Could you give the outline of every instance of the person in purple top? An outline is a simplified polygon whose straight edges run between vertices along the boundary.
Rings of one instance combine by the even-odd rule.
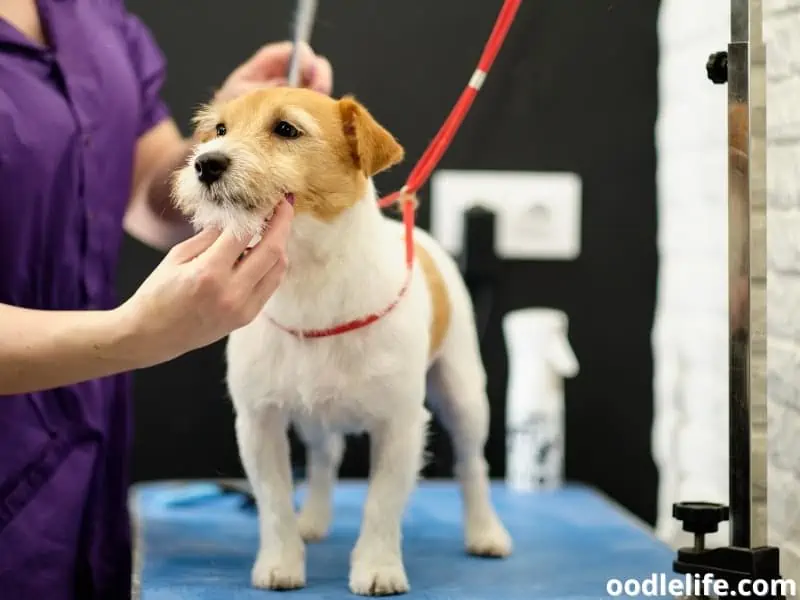
[[[168,175],[186,160],[193,141],[183,139],[160,95],[166,72],[165,60],[147,28],[117,0],[0,0],[0,599],[84,600],[129,598],[131,591],[131,539],[127,509],[131,431],[130,371],[162,362],[218,340],[253,318],[278,285],[285,267],[285,240],[294,209],[285,203],[279,208],[264,239],[241,262],[237,261],[247,242],[220,231],[194,232],[169,204]],[[169,251],[163,261],[130,299],[120,305],[113,295],[117,255],[124,229],[144,242]],[[284,84],[291,44],[268,44],[240,66],[219,88],[218,98],[230,98],[257,86]],[[331,65],[304,45],[301,49],[303,85],[330,94]]]

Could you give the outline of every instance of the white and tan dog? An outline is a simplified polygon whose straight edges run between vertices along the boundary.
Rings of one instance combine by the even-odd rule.
[[[501,557],[510,554],[513,542],[492,507],[484,448],[488,432],[489,408],[471,301],[456,264],[425,231],[415,231],[416,261],[408,279],[402,225],[380,213],[371,177],[403,159],[403,149],[360,103],[351,98],[337,100],[308,90],[281,88],[252,92],[225,105],[205,108],[196,119],[200,144],[190,162],[175,178],[176,203],[201,227],[212,225],[233,228],[245,237],[259,234],[265,213],[291,193],[296,211],[287,252],[289,265],[283,282],[255,321],[231,334],[228,345],[228,385],[236,412],[236,431],[243,464],[257,500],[261,544],[251,576],[255,587],[287,590],[305,586],[305,542],[324,538],[330,525],[332,494],[346,434],[368,432],[371,442],[371,472],[360,535],[351,556],[350,589],[358,595],[401,594],[409,589],[401,551],[401,519],[421,468],[429,415],[424,405],[428,372],[441,386],[434,410],[451,435],[464,506],[465,546],[474,555]],[[308,447],[308,494],[299,517],[294,514],[287,427],[294,423]],[[372,316],[382,315],[371,323],[343,334],[317,337],[310,333]]]

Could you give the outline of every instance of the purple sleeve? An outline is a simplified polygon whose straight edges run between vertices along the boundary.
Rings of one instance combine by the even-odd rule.
[[[140,109],[138,135],[141,136],[170,115],[170,111],[161,96],[161,90],[166,78],[166,58],[156,42],[149,28],[137,17],[129,13],[125,12],[122,19],[121,26],[133,69],[138,80],[140,92]]]

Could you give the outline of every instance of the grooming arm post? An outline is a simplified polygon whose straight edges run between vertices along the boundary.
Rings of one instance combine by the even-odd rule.
[[[761,547],[767,544],[766,520],[767,476],[765,427],[767,406],[765,373],[766,369],[766,82],[765,77],[766,55],[762,34],[762,0],[731,0],[731,42],[728,48],[728,127],[729,303],[730,319],[729,342],[729,411],[730,498],[731,546],[745,548]]]
[[[727,52],[713,53],[706,66],[709,78],[716,84],[728,83],[728,166],[729,408],[730,506],[699,502],[678,502],[673,507],[673,516],[682,521],[684,529],[695,534],[695,547],[678,549],[673,566],[677,573],[704,576],[708,574],[733,586],[743,580],[772,582],[769,593],[762,597],[785,598],[780,582],[780,550],[767,544],[766,375],[766,52],[762,35],[762,0],[731,0],[731,38]],[[717,530],[720,521],[731,520],[730,546],[705,549],[702,536]]]

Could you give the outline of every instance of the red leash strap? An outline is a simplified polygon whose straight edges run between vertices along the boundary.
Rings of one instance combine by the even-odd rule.
[[[273,320],[273,323],[281,329],[300,338],[319,338],[337,335],[358,329],[371,324],[387,314],[396,307],[409,288],[414,260],[414,235],[416,203],[415,194],[425,184],[452,141],[478,93],[502,46],[522,0],[505,0],[473,75],[444,123],[415,166],[402,189],[378,200],[379,207],[387,207],[395,203],[401,203],[405,230],[405,254],[407,269],[406,279],[399,293],[392,303],[379,312],[325,329],[315,330],[301,330],[284,327]]]
[[[415,166],[401,190],[379,199],[379,206],[387,207],[397,202],[402,203],[403,219],[405,227],[406,261],[409,267],[413,264],[414,256],[413,234],[416,208],[413,198],[415,193],[425,184],[454,138],[460,126],[470,109],[503,44],[522,0],[505,0],[479,61],[477,67],[470,80],[448,117]]]

